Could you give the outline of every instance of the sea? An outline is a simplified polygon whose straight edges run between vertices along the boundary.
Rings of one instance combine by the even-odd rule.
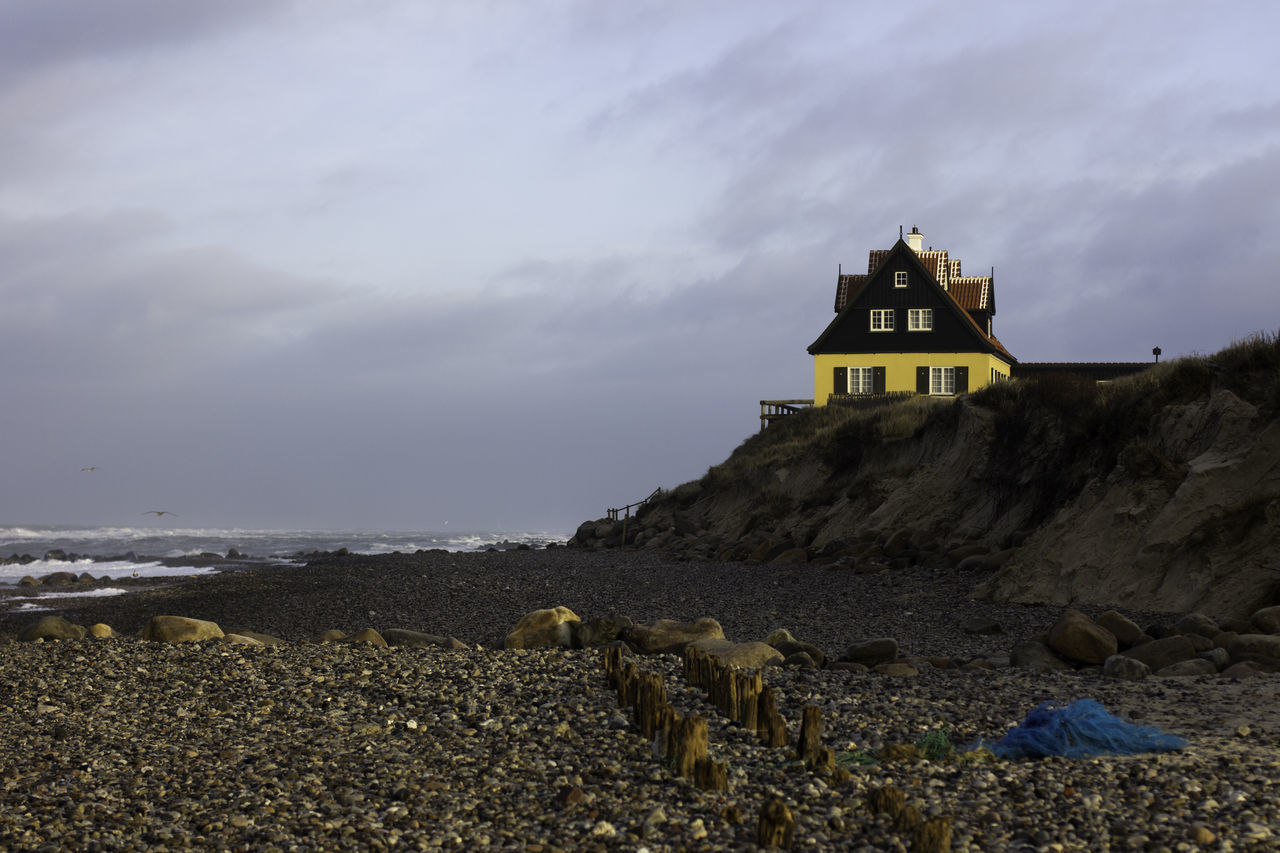
[[[92,527],[68,525],[0,525],[0,592],[5,592],[0,610],[51,610],[58,597],[127,594],[127,587],[99,586],[87,591],[34,588],[17,596],[15,588],[24,575],[38,578],[56,572],[88,573],[95,578],[178,577],[217,572],[205,556],[186,565],[184,559],[213,554],[225,557],[232,551],[255,562],[286,564],[304,561],[300,555],[346,548],[349,552],[370,555],[438,549],[456,552],[514,549],[524,545],[535,548],[566,542],[572,534],[543,531],[357,531],[215,528]]]

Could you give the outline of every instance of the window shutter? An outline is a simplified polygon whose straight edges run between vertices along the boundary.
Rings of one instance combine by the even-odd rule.
[[[955,394],[967,393],[969,386],[969,368],[965,366],[957,366],[955,369]]]
[[[927,366],[917,366],[916,389],[916,393],[926,395],[930,393],[930,368]]]
[[[835,367],[833,374],[833,388],[832,393],[837,394],[847,394],[849,389],[848,382],[848,372],[846,367]]]
[[[886,368],[882,366],[877,366],[872,368],[872,389],[874,394],[884,394],[886,391],[886,378],[885,374]]]

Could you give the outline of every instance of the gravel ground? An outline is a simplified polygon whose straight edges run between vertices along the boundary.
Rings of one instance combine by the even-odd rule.
[[[282,637],[285,646],[247,647],[218,643],[169,645],[122,639],[0,644],[0,850],[380,850],[751,850],[763,804],[778,796],[796,815],[796,850],[913,850],[911,832],[867,808],[867,792],[892,784],[923,817],[948,817],[955,850],[1271,850],[1280,845],[1277,761],[1280,757],[1280,679],[1274,676],[1238,681],[1209,677],[1110,682],[1093,672],[1040,674],[1011,669],[921,669],[917,676],[891,677],[831,670],[766,670],[794,740],[803,705],[823,709],[823,737],[849,778],[814,775],[784,749],[769,749],[711,707],[670,655],[638,659],[642,668],[659,673],[678,712],[707,716],[711,757],[728,766],[729,790],[705,792],[668,772],[607,688],[598,650],[490,651],[523,614],[536,608],[566,605],[584,619],[616,612],[641,622],[714,616],[733,640],[761,639],[779,626],[833,654],[861,637],[892,636],[910,654],[957,658],[998,657],[1053,622],[1058,610],[1000,607],[966,599],[975,577],[922,569],[864,575],[820,569],[669,562],[649,553],[591,554],[556,548],[550,551],[339,558],[308,566],[261,568],[145,585],[125,597],[63,600],[66,618],[83,625],[104,622],[132,636],[155,614],[193,616]],[[1188,739],[1184,751],[1139,756],[970,763],[937,760],[856,763],[861,756],[944,727],[957,744],[998,737],[1041,701],[1081,698]],[[307,642],[327,629],[357,630],[403,628],[459,638],[470,647],[453,651]],[[994,618],[1005,633],[971,636],[962,627],[973,615]],[[35,616],[0,611],[0,636],[13,637]]]

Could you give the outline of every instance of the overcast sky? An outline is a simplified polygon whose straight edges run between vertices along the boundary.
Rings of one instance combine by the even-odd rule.
[[[700,476],[758,427],[759,399],[812,396],[810,345],[831,319],[838,264],[855,272],[914,225],[976,275],[995,268],[998,336],[1020,361],[1123,360],[1212,352],[1251,332],[1280,328],[1280,93],[1274,47],[1280,7],[1271,2],[1138,2],[581,2],[173,0],[0,0],[0,477],[0,523],[140,524],[142,510],[172,510],[182,525],[421,530],[489,528],[567,532],[606,509]]]

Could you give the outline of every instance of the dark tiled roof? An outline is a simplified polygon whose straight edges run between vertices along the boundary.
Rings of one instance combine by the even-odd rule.
[[[974,328],[1000,352],[1012,361],[1017,361],[996,337],[988,334],[971,314],[976,311],[995,313],[993,280],[991,276],[961,276],[961,260],[949,257],[948,250],[927,249],[915,253],[923,266],[954,302],[959,306]],[[891,249],[873,249],[869,251],[867,274],[839,274],[834,309],[838,314],[891,253]]]

